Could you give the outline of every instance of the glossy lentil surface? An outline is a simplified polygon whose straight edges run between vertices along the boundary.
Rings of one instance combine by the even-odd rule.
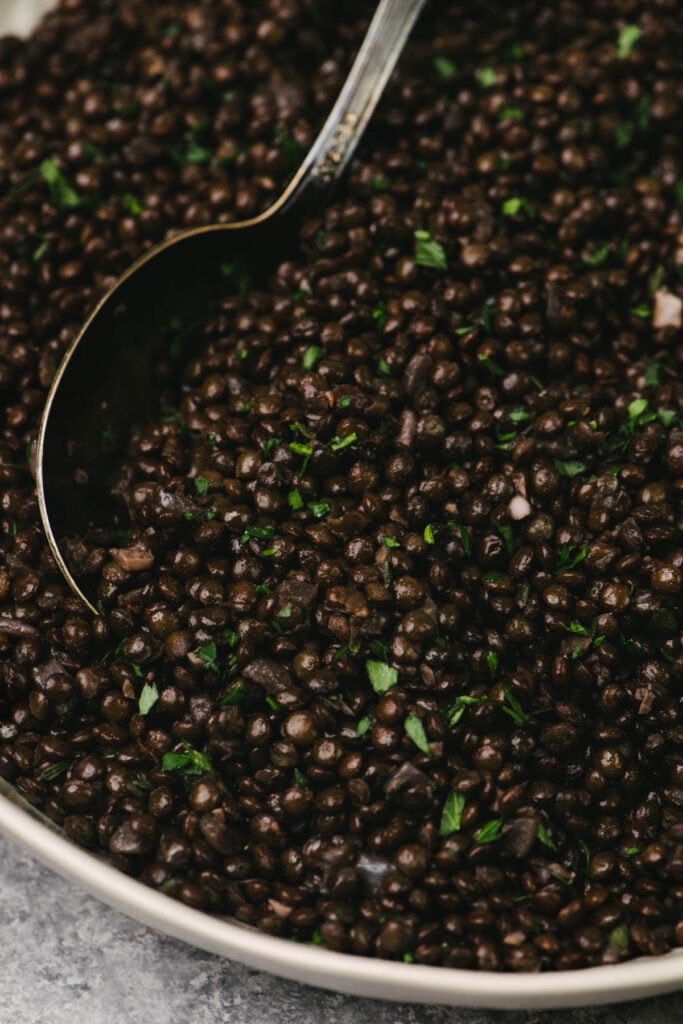
[[[223,297],[178,383],[161,372],[159,409],[135,430],[115,493],[131,516],[127,533],[71,543],[97,588],[103,614],[92,620],[58,577],[40,529],[25,457],[57,359],[95,298],[141,249],[175,228],[252,215],[277,194],[325,115],[360,37],[371,5],[348,4],[332,18],[307,2],[156,4],[65,1],[27,43],[0,40],[0,263],[0,386],[3,392],[0,595],[0,772],[78,842],[189,905],[236,918],[272,933],[354,954],[476,969],[534,971],[610,963],[683,945],[683,655],[681,648],[683,397],[679,376],[683,251],[681,22],[674,2],[493,5],[484,15],[450,2],[428,7],[344,185],[324,213],[302,225],[299,244],[263,290],[229,267]]]

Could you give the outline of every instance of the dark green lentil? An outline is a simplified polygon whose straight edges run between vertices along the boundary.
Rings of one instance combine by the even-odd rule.
[[[82,566],[98,583],[103,614],[91,621],[62,584],[40,529],[25,456],[58,358],[94,301],[138,253],[173,229],[254,215],[278,194],[331,104],[373,4],[343,4],[330,16],[314,3],[194,4],[64,0],[27,41],[0,39],[0,384],[4,397],[0,451],[0,773],[80,844],[106,852],[117,866],[189,904],[281,935],[355,954],[474,969],[524,971],[575,968],[664,953],[683,943],[682,588],[683,390],[679,377],[683,264],[680,21],[675,0],[637,3],[492,4],[482,14],[452,2],[428,8],[343,186],[325,211],[302,226],[299,243],[265,290],[226,293],[180,383],[163,376],[157,421],[135,428],[119,492],[129,506],[131,540],[81,539]]]

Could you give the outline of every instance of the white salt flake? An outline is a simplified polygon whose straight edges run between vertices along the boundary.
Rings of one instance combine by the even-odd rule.
[[[529,502],[524,496],[517,494],[510,501],[508,508],[510,515],[513,520],[520,520],[530,515],[532,510]]]
[[[683,301],[676,295],[663,288],[656,291],[654,297],[653,326],[658,329],[671,327],[680,328],[683,321]]]

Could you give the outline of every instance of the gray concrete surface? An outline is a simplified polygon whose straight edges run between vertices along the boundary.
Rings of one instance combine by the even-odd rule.
[[[178,943],[125,918],[41,866],[12,840],[0,835],[0,1024],[247,1024],[443,1024],[676,1024],[683,1021],[683,994],[629,1004],[572,1011],[503,1013],[386,1003],[333,994],[261,974]]]

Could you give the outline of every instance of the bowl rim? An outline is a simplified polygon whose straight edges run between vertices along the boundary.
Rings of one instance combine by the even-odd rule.
[[[348,995],[399,1002],[505,1010],[566,1008],[622,1002],[683,989],[683,948],[659,957],[643,957],[614,965],[532,974],[511,974],[404,963],[335,952],[267,934],[235,921],[197,910],[130,877],[99,856],[75,845],[58,827],[28,803],[8,782],[0,779],[0,829],[43,864],[109,906],[144,925],[200,949],[283,978]]]

